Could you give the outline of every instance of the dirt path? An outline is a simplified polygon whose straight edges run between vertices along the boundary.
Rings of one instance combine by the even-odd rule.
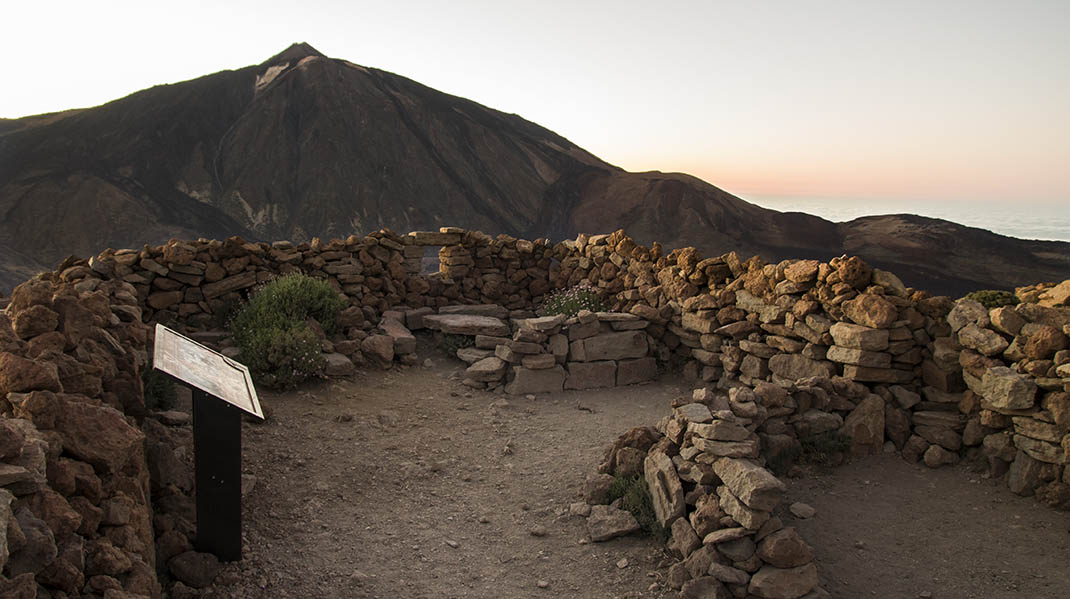
[[[569,503],[582,500],[582,481],[600,462],[605,444],[632,426],[652,424],[668,412],[672,398],[688,391],[674,381],[599,392],[569,392],[530,399],[472,390],[449,378],[461,365],[431,351],[434,367],[392,372],[369,372],[357,380],[286,395],[263,394],[262,400],[273,412],[269,424],[244,426],[245,470],[258,480],[245,501],[246,558],[241,564],[242,582],[223,589],[230,597],[364,597],[393,598],[668,597],[664,591],[647,591],[653,580],[648,574],[668,564],[660,547],[647,539],[631,538],[604,544],[586,543],[584,519],[563,517]]]
[[[814,472],[812,476],[789,481],[789,501],[801,501],[817,508],[817,516],[803,521],[784,516],[814,548],[824,588],[837,598],[857,597],[959,599],[1064,599],[1070,596],[1070,515],[1045,508],[959,466],[935,470],[908,463],[892,454],[857,461],[838,468]]]
[[[671,561],[660,547],[646,538],[625,538],[599,544],[586,543],[584,519],[567,517],[567,504],[581,499],[583,477],[596,468],[605,445],[632,426],[652,424],[668,413],[671,400],[690,391],[678,378],[622,389],[541,395],[533,400],[467,389],[453,377],[462,365],[425,346],[420,357],[430,357],[435,365],[388,372],[366,372],[354,381],[320,385],[290,394],[261,394],[271,414],[269,423],[244,425],[244,469],[257,480],[244,502],[246,559],[225,569],[216,597],[250,598],[639,598],[676,597],[676,593],[658,585]],[[815,519],[793,522],[815,549],[823,583],[835,598],[912,598],[929,591],[933,598],[1065,597],[1070,584],[1068,518],[950,468],[934,472],[885,456],[790,482],[792,500],[808,502],[819,510]]]

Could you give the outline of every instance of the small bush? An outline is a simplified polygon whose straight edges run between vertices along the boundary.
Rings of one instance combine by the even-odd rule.
[[[621,507],[632,514],[643,530],[662,543],[666,542],[670,535],[669,531],[660,525],[653,507],[652,498],[644,478],[638,475],[633,477],[623,476],[617,476],[610,488],[609,494],[610,502],[621,499]]]
[[[324,281],[298,273],[294,273],[274,279],[253,292],[232,323],[232,328],[239,328],[250,325],[261,327],[274,327],[285,328],[296,322],[304,323],[309,317],[316,320],[327,335],[334,334],[338,316],[344,305],[344,301],[332,287]]]
[[[849,452],[852,446],[852,438],[838,431],[828,431],[800,439],[801,449],[799,461],[803,463],[814,464],[832,464],[832,456],[836,454],[843,454]]]
[[[538,311],[540,316],[551,316],[561,314],[568,316],[575,316],[579,311],[584,309],[594,312],[602,311],[606,309],[596,289],[585,282],[565,290],[559,290],[547,297]]]
[[[438,346],[449,356],[455,356],[458,350],[474,345],[474,338],[470,336],[455,334],[443,334]]]
[[[143,388],[144,402],[147,409],[158,411],[166,411],[174,408],[177,398],[176,386],[173,379],[166,373],[153,369],[151,358],[149,362],[141,373]]]
[[[291,274],[271,281],[253,293],[231,322],[231,332],[240,351],[240,358],[259,382],[273,387],[291,387],[320,374],[325,364],[319,337],[307,324],[308,319],[314,319],[328,335],[334,331],[343,302],[335,290],[323,281],[299,274]]]
[[[980,290],[969,293],[964,297],[971,299],[977,301],[987,308],[991,309],[1003,306],[1011,306],[1016,305],[1020,302],[1017,297],[1013,292],[1001,290]]]

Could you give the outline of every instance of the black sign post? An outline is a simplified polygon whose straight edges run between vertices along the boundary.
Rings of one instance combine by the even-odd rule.
[[[157,323],[154,347],[154,367],[172,375],[191,388],[193,396],[193,422],[197,532],[194,544],[199,551],[215,554],[221,561],[236,561],[241,559],[241,420],[243,412],[262,418],[263,416],[251,377],[246,367]]]
[[[196,535],[195,544],[198,551],[215,554],[221,561],[237,561],[241,559],[241,411],[199,389],[193,388],[193,410],[196,495]]]

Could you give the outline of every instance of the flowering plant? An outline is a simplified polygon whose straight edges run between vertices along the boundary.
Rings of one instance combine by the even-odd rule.
[[[585,281],[566,290],[559,290],[548,296],[538,310],[539,316],[551,316],[561,314],[568,316],[574,316],[581,310],[588,310],[593,312],[604,311],[605,307],[599,295],[598,290]]]
[[[240,350],[239,358],[250,370],[258,382],[274,387],[292,387],[309,378],[320,375],[326,364],[321,351],[321,339],[308,323],[309,319],[315,320],[328,334],[334,330],[343,301],[336,291],[323,281],[299,274],[292,274],[272,280],[254,292],[231,322],[231,331]]]

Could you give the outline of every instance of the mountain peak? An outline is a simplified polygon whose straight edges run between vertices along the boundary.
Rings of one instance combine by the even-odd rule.
[[[296,62],[310,56],[325,58],[325,56],[309,44],[305,42],[299,42],[291,45],[285,50],[269,59],[262,64],[268,65],[291,61]]]

